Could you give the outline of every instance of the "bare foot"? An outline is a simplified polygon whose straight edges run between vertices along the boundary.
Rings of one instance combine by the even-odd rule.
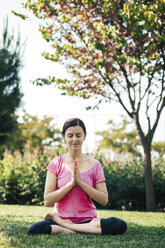
[[[47,213],[45,217],[45,220],[51,220],[62,226],[64,226],[68,224],[72,224],[72,221],[70,220],[64,220],[60,218],[57,214],[53,213]]]
[[[73,224],[74,223],[70,220],[65,220],[65,223],[69,224]]]
[[[51,220],[59,224],[58,222],[58,218],[61,219],[60,217],[57,217],[59,216],[53,213],[47,213],[45,217],[45,220]]]

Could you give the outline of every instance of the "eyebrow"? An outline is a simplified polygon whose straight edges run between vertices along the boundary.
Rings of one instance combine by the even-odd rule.
[[[81,132],[77,132],[79,133],[75,133],[78,134],[83,134]],[[67,133],[67,135],[74,134],[72,133]]]

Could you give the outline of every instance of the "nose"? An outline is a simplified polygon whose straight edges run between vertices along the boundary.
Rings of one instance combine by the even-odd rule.
[[[77,138],[75,134],[73,137],[73,140],[77,140]]]

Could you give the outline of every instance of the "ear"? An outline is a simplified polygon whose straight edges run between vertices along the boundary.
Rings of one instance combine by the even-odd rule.
[[[84,141],[85,141],[87,133],[86,133],[84,137]]]

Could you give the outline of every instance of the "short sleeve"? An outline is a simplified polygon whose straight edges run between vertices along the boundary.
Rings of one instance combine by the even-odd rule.
[[[54,174],[58,177],[59,173],[61,168],[60,157],[56,157],[58,158],[55,158],[52,160],[51,161],[46,168],[46,171],[48,171],[48,170]]]
[[[98,162],[96,166],[95,173],[95,185],[100,182],[105,182],[106,180],[104,174],[103,169],[99,161]]]

